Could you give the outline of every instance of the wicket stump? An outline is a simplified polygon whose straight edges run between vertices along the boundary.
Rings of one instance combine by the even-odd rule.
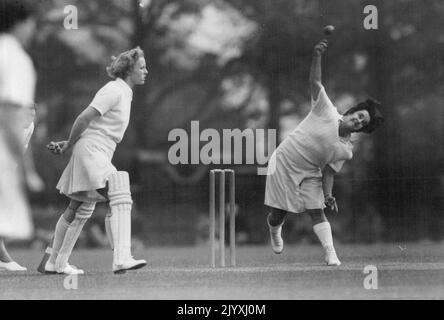
[[[216,265],[216,234],[215,230],[216,212],[216,180],[219,175],[219,201],[219,240],[220,266],[225,268],[225,197],[226,181],[225,177],[227,172],[229,179],[229,233],[230,255],[230,266],[232,267],[236,266],[235,246],[235,171],[230,169],[214,169],[210,171],[209,202],[209,217],[210,221],[209,226],[210,248],[210,266],[215,269]]]

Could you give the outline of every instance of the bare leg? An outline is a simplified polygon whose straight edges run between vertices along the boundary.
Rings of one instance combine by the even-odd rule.
[[[269,225],[275,227],[273,226],[278,226],[284,223],[287,212],[284,210],[270,207],[270,212],[267,217]]]
[[[101,195],[107,199],[108,199],[108,182],[105,187],[100,189],[95,190]]]
[[[4,270],[16,272],[17,271],[25,271],[28,269],[20,265],[12,259],[6,249],[4,242],[4,240],[0,238],[0,270]]]
[[[83,203],[76,200],[71,199],[67,209],[64,211],[63,216],[68,223],[70,223],[74,220],[76,211],[80,206]]]
[[[312,210],[307,210],[307,212],[310,215],[312,223],[313,226],[320,223],[327,222],[329,222],[328,221],[323,210],[321,209],[316,209]]]
[[[11,262],[13,261],[6,249],[4,242],[4,240],[0,238],[0,261],[3,262]]]
[[[270,237],[272,249],[273,249],[274,253],[279,254],[283,251],[284,245],[283,240],[281,235],[282,229],[282,225],[284,224],[287,213],[285,210],[270,207],[270,212],[267,217],[267,221],[269,228]]]

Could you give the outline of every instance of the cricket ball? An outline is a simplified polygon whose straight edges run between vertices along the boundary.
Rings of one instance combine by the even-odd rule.
[[[324,27],[323,30],[324,35],[328,35],[327,36],[332,34],[334,32],[335,28],[333,25],[328,25]]]

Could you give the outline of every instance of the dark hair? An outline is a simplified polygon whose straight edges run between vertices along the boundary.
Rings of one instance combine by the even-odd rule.
[[[11,30],[16,24],[26,20],[30,17],[36,14],[36,9],[34,5],[28,0],[0,0],[0,32],[7,32]]]
[[[384,119],[378,108],[382,107],[379,101],[370,98],[365,101],[360,103],[355,106],[347,110],[344,115],[352,114],[358,111],[363,110],[367,110],[370,116],[370,120],[368,124],[362,128],[355,131],[357,132],[372,133],[378,126],[384,122]]]
[[[137,47],[130,50],[124,52],[120,54],[116,57],[112,56],[112,61],[111,65],[106,68],[107,73],[112,79],[116,79],[118,77],[122,79],[126,78],[132,70],[135,64],[139,58],[144,57],[144,52],[139,48],[141,47]]]

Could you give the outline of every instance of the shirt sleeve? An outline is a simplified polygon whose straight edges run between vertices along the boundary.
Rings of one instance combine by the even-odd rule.
[[[101,115],[103,115],[110,110],[119,103],[120,99],[120,95],[118,90],[113,86],[109,83],[101,88],[96,94],[90,105],[97,110],[98,110]]]
[[[341,170],[346,160],[341,160],[331,163],[329,163],[328,166],[329,166],[337,173]]]
[[[314,101],[312,97],[311,103],[313,112],[319,115],[330,109],[336,109],[326,93],[324,86],[321,86],[320,90],[316,99]]]
[[[26,106],[34,102],[35,87],[36,75],[30,58],[23,54],[15,52],[17,51],[13,49],[11,53],[7,51],[11,49],[3,45],[0,49],[0,99],[16,103],[22,106]]]

